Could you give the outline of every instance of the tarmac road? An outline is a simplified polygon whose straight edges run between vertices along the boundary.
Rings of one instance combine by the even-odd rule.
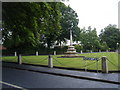
[[[20,70],[11,68],[7,68],[3,67],[2,70],[2,82],[1,80],[3,87],[1,88],[118,88],[118,85],[117,84],[113,84],[107,83],[96,81],[86,80],[73,78],[69,77],[59,76],[54,75],[46,74],[35,72],[23,70]]]

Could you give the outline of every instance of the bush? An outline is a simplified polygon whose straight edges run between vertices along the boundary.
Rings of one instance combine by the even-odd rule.
[[[77,52],[79,52],[84,48],[80,45],[75,45],[75,48]]]

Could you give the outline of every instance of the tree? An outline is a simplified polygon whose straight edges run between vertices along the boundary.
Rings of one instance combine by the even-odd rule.
[[[79,20],[77,14],[70,6],[66,6],[65,4],[61,3],[60,2],[60,7],[61,19],[60,24],[61,22],[61,33],[57,40],[58,40],[58,43],[61,43],[61,41],[66,41],[66,39],[70,39],[70,30],[72,30],[73,36],[73,40],[78,40],[79,36],[79,32],[80,30],[78,26],[77,27]]]
[[[106,43],[110,49],[111,48],[113,50],[117,49],[117,43],[120,43],[120,31],[117,27],[116,29],[116,25],[112,25],[110,24],[102,30],[101,31],[100,35],[99,35],[101,42],[106,42]]]
[[[97,32],[95,28],[92,30],[91,26],[89,26],[88,29],[83,28],[82,30],[81,28],[80,37],[79,39],[82,45],[83,45],[83,49],[86,50],[96,50],[100,49],[100,45],[98,35],[97,37]]]
[[[82,45],[75,45],[75,48],[77,52],[81,52],[82,48],[83,49]]]
[[[59,8],[60,4],[61,3],[50,2],[52,3],[47,3],[49,6],[49,10],[45,12],[48,14],[44,16],[46,16],[45,19],[46,21],[44,23],[43,27],[44,27],[42,36],[40,37],[42,37],[41,40],[44,44],[47,43],[47,45],[50,49],[50,45],[51,47],[57,39],[57,38],[60,34],[61,27],[60,22],[60,18],[61,20],[60,16],[61,17]]]
[[[18,51],[20,51],[20,50],[25,48],[29,46],[35,46],[37,41],[38,41],[38,38],[37,38],[39,34],[37,31],[37,20],[35,16],[36,16],[36,12],[35,14],[34,11],[36,8],[33,6],[35,6],[34,3],[14,3],[10,2],[12,3],[3,3],[3,13],[2,11],[3,17],[3,37],[4,45],[9,48],[13,48]]]
[[[101,45],[101,50],[104,51],[109,49],[109,47],[108,47],[106,42],[103,42]]]
[[[14,2],[9,3],[5,2],[1,5],[3,5],[3,9],[2,13],[3,19],[3,26],[2,33],[4,45],[9,48],[13,48],[21,53],[21,50],[31,47],[35,47],[37,45],[41,43],[39,42],[44,42],[48,44],[49,48],[52,42],[53,40],[54,42],[55,35],[57,35],[59,34],[60,26],[59,19],[60,21],[59,14],[59,10],[57,10],[58,8],[59,3],[54,3],[38,2],[40,3],[29,2],[25,3],[21,2],[12,3]]]

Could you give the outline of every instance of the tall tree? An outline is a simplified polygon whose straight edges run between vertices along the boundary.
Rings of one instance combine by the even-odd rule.
[[[72,30],[73,36],[73,40],[78,40],[79,36],[79,32],[80,30],[78,26],[79,19],[78,18],[77,13],[69,6],[64,5],[66,4],[60,3],[60,7],[61,17],[61,22],[60,20],[61,24],[61,28],[62,26],[61,31],[62,29],[60,36],[58,38],[59,43],[62,41],[66,41],[66,39],[70,39],[70,30]]]
[[[60,34],[61,27],[60,22],[61,17],[60,19],[61,15],[60,14],[60,8],[59,10],[60,3],[51,2],[46,4],[50,5],[49,6],[49,10],[47,12],[45,9],[46,13],[44,14],[48,14],[44,16],[46,16],[45,19],[46,21],[44,23],[43,27],[44,27],[42,36],[40,37],[42,37],[41,40],[43,42],[45,43],[43,44],[47,43],[48,47],[52,46],[57,39],[57,38]]]
[[[112,25],[110,24],[102,30],[101,31],[100,35],[99,36],[101,40],[101,42],[106,42],[109,48],[112,48],[110,49],[115,50],[117,47],[117,43],[120,43],[120,31],[117,27],[116,29],[116,25]]]
[[[100,45],[98,35],[97,37],[97,32],[95,28],[93,30],[89,25],[88,29],[83,28],[82,30],[81,28],[80,38],[79,39],[82,45],[83,45],[83,49],[86,50],[96,50],[100,49]]]
[[[34,13],[34,10],[36,10],[36,7],[33,6],[35,6],[34,3],[16,3],[10,2],[12,3],[6,3],[6,2],[2,4],[3,6],[3,21],[2,19],[3,23],[3,39],[5,46],[9,48],[13,48],[18,51],[25,48],[29,46],[34,46],[38,40],[38,38],[37,38],[39,33],[38,33],[37,29],[37,25],[36,21],[37,23],[36,13]]]
[[[28,48],[30,47],[28,46],[35,46],[41,42],[39,41],[43,38],[45,39],[46,43],[50,44],[48,45],[49,47],[51,43],[54,39],[53,37],[58,34],[60,29],[59,20],[59,11],[57,7],[58,7],[58,3],[51,3],[41,2],[37,3],[31,2],[33,3],[29,2],[24,3],[22,2],[13,2],[9,3],[5,2],[1,5],[3,5],[3,12],[2,10],[3,18],[3,31],[2,29],[3,35],[3,41],[5,46],[11,48],[13,48],[18,51],[21,51],[21,49]]]

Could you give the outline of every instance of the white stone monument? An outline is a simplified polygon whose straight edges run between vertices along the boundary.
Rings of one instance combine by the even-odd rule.
[[[73,58],[76,57],[81,57],[78,55],[77,54],[75,47],[73,45],[72,34],[72,30],[70,30],[70,46],[68,46],[67,52],[64,54],[66,55],[61,57]]]

